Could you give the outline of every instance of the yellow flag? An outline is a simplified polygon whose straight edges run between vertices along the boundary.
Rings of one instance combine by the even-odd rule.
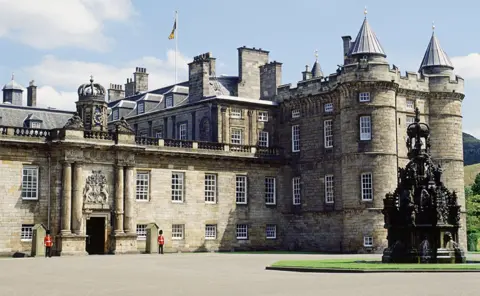
[[[176,20],[175,20],[172,31],[171,32],[168,38],[169,40],[170,38],[170,40],[175,38],[176,26]]]

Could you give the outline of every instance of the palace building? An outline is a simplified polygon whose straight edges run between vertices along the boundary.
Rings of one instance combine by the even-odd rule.
[[[382,46],[365,18],[356,38],[343,36],[343,61],[334,74],[324,75],[317,57],[311,70],[307,67],[296,87],[281,82],[282,63],[269,60],[269,51],[245,47],[238,48],[239,76],[216,76],[216,59],[209,53],[196,56],[189,65],[189,81],[153,90],[149,90],[147,68],[138,67],[125,85],[113,84],[107,90],[92,79],[79,87],[76,112],[38,108],[35,82],[31,81],[27,89],[27,105],[22,104],[24,88],[13,79],[3,87],[3,102],[0,106],[0,193],[0,254],[30,253],[33,229],[42,225],[55,237],[54,252],[61,255],[145,252],[147,228],[154,223],[164,232],[167,252],[254,250],[299,250],[325,252],[382,252],[387,243],[382,210],[384,195],[397,187],[397,167],[407,164],[406,128],[415,118],[415,108],[419,108],[421,121],[428,123],[431,129],[432,158],[445,169],[442,177],[446,187],[456,191],[462,210],[462,228],[457,241],[466,246],[461,110],[464,80],[453,73],[453,65],[433,33],[422,60],[419,52],[419,70],[402,75],[397,67],[391,67]]]

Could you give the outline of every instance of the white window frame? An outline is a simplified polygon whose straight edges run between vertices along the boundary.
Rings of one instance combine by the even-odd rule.
[[[137,114],[143,114],[145,111],[145,103],[143,102],[139,103],[138,102]]]
[[[136,201],[140,201],[144,202],[145,201],[149,201],[150,178],[150,174],[149,172],[141,171],[137,171],[136,174],[136,192],[135,190]]]
[[[147,224],[137,224],[136,227],[137,240],[146,240],[147,236]]]
[[[39,166],[24,165],[22,169],[22,177],[21,188],[22,186],[21,195],[23,200],[39,200]]]
[[[248,203],[247,192],[248,181],[246,175],[236,175],[235,188],[236,200],[236,204],[246,204]]]
[[[20,239],[25,242],[28,241],[32,241],[33,237],[33,229],[34,225],[32,224],[22,224],[21,227]]]
[[[173,96],[169,95],[171,96],[166,96],[165,101],[165,108],[172,108],[173,106]]]
[[[333,146],[333,120],[329,119],[330,120],[324,120],[324,147],[327,148],[332,148]]]
[[[364,236],[363,239],[363,243],[364,247],[373,247],[373,237],[368,236]]]
[[[258,121],[261,122],[268,122],[269,118],[269,116],[268,111],[259,111],[258,114]]]
[[[160,131],[156,131],[155,136],[155,138],[160,139],[164,138],[163,137],[163,130],[158,130]]]
[[[268,205],[275,205],[276,203],[276,178],[274,177],[265,177],[265,204]]]
[[[230,113],[230,118],[241,119],[242,117],[242,109],[238,108],[231,108]]]
[[[371,99],[370,92],[360,92],[359,95],[359,102],[370,102]]]
[[[236,236],[237,240],[247,240],[248,238],[248,225],[246,224],[237,224],[236,227]]]
[[[217,193],[217,175],[215,174],[209,173],[205,173],[204,182],[204,189],[205,203],[211,204],[215,204],[216,203]]]
[[[324,106],[324,111],[325,113],[329,113],[333,112],[333,103],[325,103]]]
[[[172,224],[172,240],[183,240],[185,236],[185,228],[184,224]]]
[[[325,175],[324,179],[325,191],[325,202],[329,204],[335,203],[334,202],[334,175],[328,174],[330,175]]]
[[[373,201],[373,175],[370,171],[366,173],[362,173],[360,178],[361,184],[361,195],[362,201]]]
[[[187,140],[187,124],[185,123],[183,123],[179,125],[179,140]]]
[[[407,129],[409,125],[415,122],[415,116],[413,116],[407,115],[406,118],[406,127]]]
[[[299,118],[301,115],[300,109],[293,109],[291,112],[291,118]]]
[[[259,131],[258,140],[258,146],[261,147],[269,147],[269,133],[266,131]]]
[[[118,120],[119,118],[119,109],[115,109],[113,110],[112,119],[114,120]]]
[[[185,173],[183,172],[172,172],[171,183],[171,199],[173,203],[183,203],[184,201],[184,197],[185,177]]]
[[[369,116],[360,116],[359,120],[359,124],[360,140],[365,141],[371,140],[372,136],[372,131],[371,116],[367,115]]]
[[[276,233],[277,235],[277,225],[273,224],[267,224],[266,227],[265,231],[266,239],[275,239],[277,238]]]
[[[293,125],[292,128],[292,133],[291,137],[292,145],[292,152],[299,152],[300,150],[300,126],[298,125]]]
[[[414,110],[415,108],[415,100],[406,99],[406,109],[409,110]]]
[[[301,203],[301,178],[299,177],[295,177],[293,178],[292,179],[292,189],[293,201],[293,205],[300,205]]]
[[[41,122],[37,121],[31,121],[30,124],[30,128],[35,129],[40,129],[41,127]]]
[[[238,128],[232,128],[231,131],[231,144],[240,145],[244,144],[243,143],[243,130]]]
[[[217,225],[213,224],[206,224],[205,227],[205,240],[215,240],[217,237]]]

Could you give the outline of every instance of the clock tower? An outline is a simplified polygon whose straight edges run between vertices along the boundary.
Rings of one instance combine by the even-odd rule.
[[[93,76],[91,76],[90,83],[82,84],[78,89],[78,93],[79,99],[76,103],[78,115],[82,118],[85,130],[106,131],[108,130],[107,125],[107,104],[105,100],[105,96],[106,92],[104,87],[99,84],[94,82]]]

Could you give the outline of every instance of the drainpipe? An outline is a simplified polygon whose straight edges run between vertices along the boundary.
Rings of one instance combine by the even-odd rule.
[[[50,230],[51,225],[51,155],[50,151],[47,152],[48,162],[48,190],[47,209],[48,213],[47,214],[47,229]]]

